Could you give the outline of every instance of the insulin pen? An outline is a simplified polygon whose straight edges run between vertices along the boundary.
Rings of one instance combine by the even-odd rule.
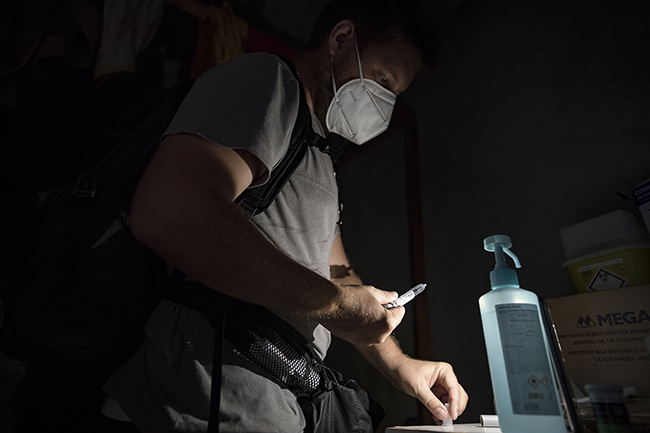
[[[426,284],[418,284],[400,296],[394,301],[383,305],[387,309],[391,309],[396,307],[405,305],[406,303],[410,301],[414,298],[419,294],[423,292],[426,287]]]

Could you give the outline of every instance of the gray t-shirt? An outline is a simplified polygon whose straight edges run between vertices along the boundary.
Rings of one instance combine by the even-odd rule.
[[[156,310],[147,323],[145,341],[134,356],[110,378],[104,389],[121,407],[129,418],[144,432],[203,431],[207,428],[214,332],[204,315],[181,305],[165,301]],[[258,53],[245,55],[207,71],[196,82],[165,134],[194,133],[208,140],[228,147],[247,150],[257,156],[270,172],[283,156],[288,146],[298,109],[299,84],[286,65],[276,56]],[[260,231],[283,252],[301,264],[324,277],[329,279],[329,257],[338,222],[338,195],[331,158],[311,146],[291,178],[265,213],[250,218]],[[227,346],[224,356],[220,431],[255,431],[300,432],[304,427],[304,419],[292,393],[267,378],[265,374]],[[330,342],[330,332],[317,323],[288,321],[314,344],[324,357]],[[313,126],[317,132],[324,135],[322,128],[312,112]]]

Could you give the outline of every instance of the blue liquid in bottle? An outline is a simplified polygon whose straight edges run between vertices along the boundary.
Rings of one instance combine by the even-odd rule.
[[[567,432],[550,354],[549,342],[544,327],[537,294],[520,288],[516,272],[507,265],[505,255],[510,256],[519,268],[519,259],[509,250],[512,245],[510,238],[505,235],[493,235],[484,240],[484,248],[496,255],[496,265],[490,276],[492,290],[479,298],[479,304],[489,364],[492,385],[500,428],[505,433],[563,433]]]

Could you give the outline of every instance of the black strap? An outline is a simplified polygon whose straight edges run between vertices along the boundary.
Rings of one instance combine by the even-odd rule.
[[[263,212],[269,207],[302,160],[307,151],[308,146],[314,146],[331,157],[334,163],[343,152],[343,149],[335,145],[330,141],[313,131],[311,114],[300,78],[297,71],[291,62],[279,56],[287,65],[299,83],[299,107],[297,117],[292,132],[288,149],[281,161],[273,168],[270,178],[264,185],[246,189],[235,201],[251,215],[256,215]]]
[[[215,335],[213,353],[213,357],[212,378],[209,416],[207,433],[219,433],[219,411],[220,407],[222,367],[223,353],[223,343],[225,327],[225,315],[220,310],[217,314],[219,319],[213,322],[215,329]]]
[[[336,144],[329,140],[324,138],[312,130],[308,139],[308,144],[316,147],[322,152],[329,155],[335,164],[340,156],[341,156],[345,149],[336,145]]]
[[[338,146],[331,141],[325,138],[313,131],[311,117],[311,113],[308,107],[304,92],[304,88],[300,79],[300,75],[292,62],[279,55],[277,56],[282,60],[283,60],[299,83],[300,93],[300,105],[303,109],[303,112],[307,113],[307,115],[303,115],[306,119],[305,127],[308,131],[305,139],[308,145],[317,147],[322,152],[329,155],[334,163],[335,163],[344,151],[344,148]]]

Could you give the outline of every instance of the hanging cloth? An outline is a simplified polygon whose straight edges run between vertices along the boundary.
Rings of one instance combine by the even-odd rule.
[[[207,9],[207,19],[200,21],[198,25],[197,45],[190,72],[190,79],[195,79],[205,71],[219,64],[245,53],[248,25],[246,21],[234,15],[230,2],[225,2],[220,6],[210,5]]]
[[[103,28],[100,48],[97,56],[94,77],[95,85],[99,86],[113,76],[118,75],[125,77],[129,77],[136,72],[136,61],[138,56],[149,46],[155,35],[162,17],[164,6],[164,0],[105,0],[103,16]]]

